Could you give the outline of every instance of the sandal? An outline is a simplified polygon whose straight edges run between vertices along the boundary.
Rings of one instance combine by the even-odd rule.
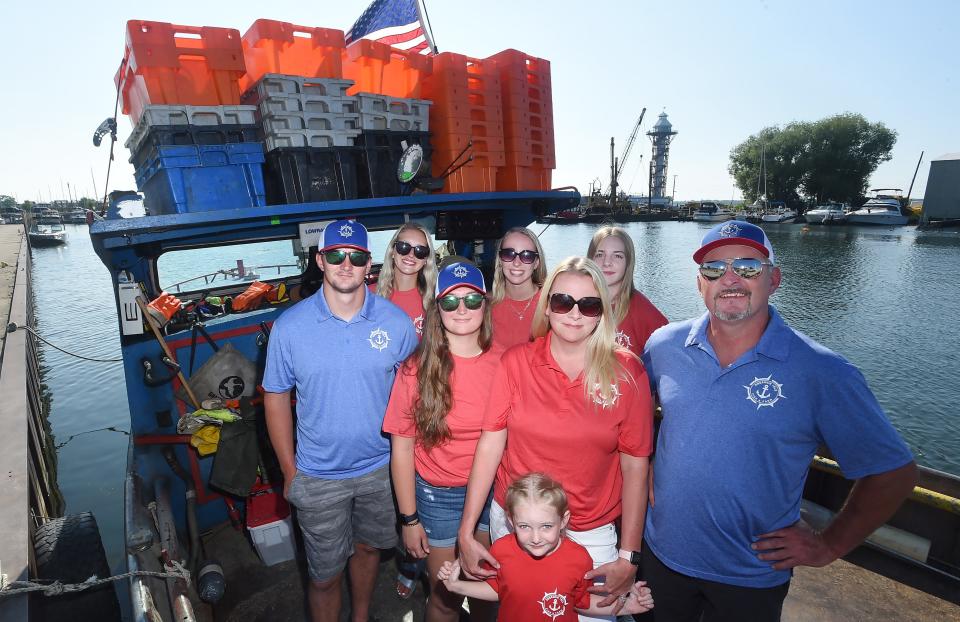
[[[416,585],[416,580],[402,572],[398,572],[396,580],[396,592],[398,597],[403,600],[409,599],[414,593]]]

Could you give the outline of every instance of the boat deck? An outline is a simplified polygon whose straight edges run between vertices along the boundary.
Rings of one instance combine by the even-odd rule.
[[[823,568],[801,568],[796,571],[785,605],[782,619],[786,622],[853,622],[862,620],[937,621],[960,620],[960,583],[919,573],[915,568],[898,562],[894,563],[871,549],[861,547],[846,558]],[[269,568],[262,565],[256,555],[240,533],[225,525],[207,536],[205,543],[208,556],[220,560],[229,572],[226,595],[214,615],[205,619],[220,622],[290,622],[308,620],[304,588],[307,571],[302,560],[287,562]],[[392,555],[386,555],[381,565],[371,613],[378,622],[409,622],[423,620],[425,585],[419,585],[410,600],[399,600],[394,591],[396,568]],[[349,598],[344,594],[341,622],[348,621]],[[888,575],[878,574],[870,569],[876,569]],[[465,611],[462,620],[470,619]]]

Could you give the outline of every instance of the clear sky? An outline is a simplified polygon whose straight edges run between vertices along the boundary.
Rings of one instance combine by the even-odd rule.
[[[643,107],[648,108],[643,131],[665,110],[678,133],[672,147],[668,178],[679,199],[732,198],[733,182],[727,171],[730,149],[763,126],[821,118],[848,110],[898,131],[892,160],[881,165],[870,182],[874,186],[907,188],[921,151],[926,152],[912,196],[923,197],[930,158],[960,150],[960,71],[960,1],[817,0],[637,1],[426,0],[438,48],[481,58],[510,47],[552,61],[557,157],[554,186],[577,185],[584,194],[593,178],[609,179],[609,137],[616,136],[618,153]],[[5,2],[0,12],[5,28],[0,47],[5,84],[0,102],[3,142],[0,151],[0,193],[27,200],[66,198],[66,183],[85,197],[94,194],[91,168],[101,194],[106,173],[108,149],[92,147],[91,137],[98,124],[113,113],[115,93],[112,79],[122,57],[126,19],[140,19],[237,28],[242,34],[257,17],[348,30],[369,0],[256,2],[252,1],[74,2]],[[620,181],[635,194],[646,190],[650,143],[641,135]],[[129,119],[122,117],[110,189],[134,189],[133,171],[122,144],[132,128]]]

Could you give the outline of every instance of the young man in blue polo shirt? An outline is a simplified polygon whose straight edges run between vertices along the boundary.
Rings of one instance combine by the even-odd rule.
[[[711,228],[692,257],[700,265],[697,286],[708,311],[702,317],[662,327],[648,341],[643,359],[664,413],[653,465],[654,485],[646,521],[641,571],[656,599],[655,620],[778,621],[794,566],[824,566],[849,552],[894,513],[916,482],[916,467],[911,453],[886,418],[861,373],[846,360],[788,326],[768,300],[782,282],[773,249],[762,229],[746,222],[732,221]],[[848,478],[857,480],[842,511],[823,532],[815,532],[800,519],[800,500],[810,462],[821,443],[829,448]]]
[[[418,340],[411,320],[400,308],[368,291],[363,282],[371,262],[365,227],[355,221],[339,220],[326,226],[321,247],[315,258],[324,275],[321,290],[287,310],[273,325],[263,382],[267,428],[284,476],[284,495],[295,506],[306,549],[310,578],[308,597],[313,621],[337,621],[341,604],[340,582],[343,570],[349,562],[352,593],[352,619],[366,621],[379,562],[379,549],[390,549],[396,544],[396,521],[389,476],[389,439],[380,431],[397,367],[414,349]],[[295,451],[291,395],[295,389],[297,404]]]

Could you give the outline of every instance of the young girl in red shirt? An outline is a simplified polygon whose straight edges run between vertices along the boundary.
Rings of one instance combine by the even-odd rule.
[[[667,318],[641,293],[637,290],[633,282],[636,254],[634,242],[624,229],[612,226],[604,226],[596,231],[588,247],[587,256],[593,260],[603,272],[610,295],[617,332],[616,338],[617,344],[632,351],[638,356],[642,355],[647,339],[658,328],[668,323]]]
[[[497,574],[484,582],[461,580],[459,562],[446,562],[437,575],[451,593],[500,602],[498,621],[504,622],[560,622],[577,620],[578,612],[590,615],[611,615],[615,613],[613,606],[599,607],[601,598],[586,591],[592,583],[583,576],[594,567],[589,553],[580,545],[565,537],[564,532],[570,518],[566,496],[560,484],[542,473],[531,473],[513,482],[507,490],[505,510],[514,529],[513,537],[504,537],[495,542],[491,551],[501,563]],[[653,608],[653,597],[644,582],[636,582],[628,592],[618,599],[623,604],[618,613],[624,615],[643,613]]]

